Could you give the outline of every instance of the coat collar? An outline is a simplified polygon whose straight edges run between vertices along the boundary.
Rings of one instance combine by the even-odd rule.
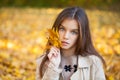
[[[82,68],[89,67],[92,65],[92,62],[89,56],[82,57],[84,56],[79,55],[78,60],[78,68]]]

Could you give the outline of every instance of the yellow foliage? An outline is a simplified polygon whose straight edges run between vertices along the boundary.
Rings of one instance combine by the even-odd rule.
[[[54,20],[56,16],[61,10],[62,9],[54,9],[50,8],[46,9],[35,9],[27,8],[23,9],[13,8],[1,8],[0,11],[0,80],[35,80],[35,74],[36,66],[35,62],[36,58],[40,56],[46,46],[48,39],[51,45],[46,48],[50,48],[51,46],[55,46],[59,48],[61,43],[59,42],[59,38],[58,33],[53,30],[49,29],[47,31],[47,28],[51,28],[50,27]],[[89,19],[92,31],[92,34],[95,46],[100,54],[102,54],[107,64],[106,74],[108,78],[108,80],[120,80],[120,66],[119,68],[120,60],[120,31],[119,24],[120,18],[114,16],[115,12],[96,10],[86,10],[88,14]],[[45,26],[47,27],[42,27]]]
[[[114,48],[117,53],[120,54],[120,43],[119,45],[115,45],[115,47]]]
[[[113,76],[109,76],[109,80],[114,80],[114,77]]]
[[[59,36],[57,32],[51,29],[48,29],[48,40],[50,45],[47,47],[54,46],[60,48],[61,44],[59,38]]]

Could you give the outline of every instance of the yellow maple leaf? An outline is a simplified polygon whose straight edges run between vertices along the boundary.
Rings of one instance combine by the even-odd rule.
[[[52,46],[56,46],[54,47],[60,48],[61,44],[60,39],[59,41],[59,36],[57,31],[50,29],[47,30],[48,34],[48,38],[47,36],[48,40],[49,45],[46,47],[49,48]]]

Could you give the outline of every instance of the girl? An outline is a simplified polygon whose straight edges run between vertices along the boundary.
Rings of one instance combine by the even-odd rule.
[[[89,26],[89,22],[87,16],[85,12],[82,8],[76,7],[71,7],[64,9],[58,16],[52,28],[53,30],[57,31],[59,35],[59,39],[61,43],[61,45],[60,49],[54,46],[52,47],[48,50],[46,50],[45,54],[38,59],[37,61],[36,80],[106,80],[105,77],[102,62],[104,63],[104,61],[103,59],[98,53],[95,49],[92,43]]]

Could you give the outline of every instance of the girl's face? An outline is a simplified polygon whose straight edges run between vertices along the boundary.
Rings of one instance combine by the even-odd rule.
[[[64,49],[69,50],[67,49],[72,49],[76,47],[76,43],[78,36],[79,32],[78,31],[78,24],[76,20],[74,19],[65,19],[61,24],[59,28],[59,38],[61,42],[61,48]]]

